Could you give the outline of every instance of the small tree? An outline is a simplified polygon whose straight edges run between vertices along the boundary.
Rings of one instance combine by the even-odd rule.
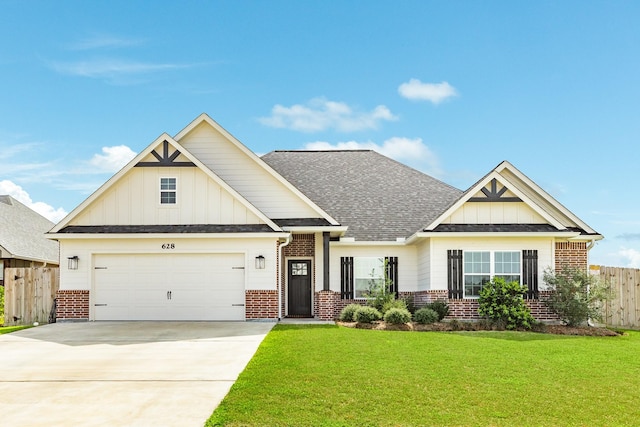
[[[523,297],[526,291],[517,281],[507,282],[501,277],[494,277],[491,281],[484,285],[480,292],[478,313],[488,319],[493,323],[503,328],[510,329],[523,328],[530,329],[535,320],[531,314],[529,309],[525,302]]]
[[[389,304],[396,300],[395,293],[391,292],[392,281],[387,274],[387,261],[386,258],[383,262],[383,278],[381,279],[375,275],[375,270],[372,270],[368,288],[365,294],[368,306],[373,307],[381,313],[384,314],[384,309],[386,304],[390,308]]]
[[[568,326],[575,326],[586,322],[590,319],[601,321],[604,304],[612,298],[612,290],[610,285],[585,271],[577,268],[565,267],[557,275],[552,269],[546,269],[543,276],[543,280],[551,292],[549,298],[545,300],[545,304]]]

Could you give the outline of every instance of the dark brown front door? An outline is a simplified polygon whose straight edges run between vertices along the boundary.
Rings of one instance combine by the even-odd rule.
[[[288,260],[288,315],[299,317],[311,317],[311,291],[312,287],[311,274],[311,260]]]

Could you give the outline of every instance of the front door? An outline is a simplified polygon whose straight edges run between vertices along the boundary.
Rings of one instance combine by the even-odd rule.
[[[311,270],[311,260],[288,260],[288,315],[294,317],[311,317],[311,293],[312,289]]]

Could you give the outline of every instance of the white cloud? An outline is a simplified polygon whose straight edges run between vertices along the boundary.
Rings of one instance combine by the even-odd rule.
[[[130,39],[104,34],[100,35],[95,35],[79,41],[68,46],[70,50],[87,50],[111,48],[120,48],[134,46],[142,44],[143,40],[134,39]]]
[[[68,214],[63,208],[55,208],[43,202],[33,202],[28,193],[20,186],[8,180],[2,180],[0,183],[0,194],[11,196],[26,206],[55,223],[59,222],[63,218]]]
[[[95,154],[90,161],[91,165],[99,169],[100,172],[116,172],[126,165],[129,161],[135,157],[136,153],[134,152],[128,147],[124,145],[118,145],[120,146],[102,147],[102,154]]]
[[[421,138],[415,138],[393,137],[384,141],[381,145],[370,141],[366,142],[349,141],[332,144],[328,142],[321,141],[311,142],[305,145],[304,149],[309,150],[349,150],[364,149],[373,150],[386,156],[424,171],[434,176],[442,176],[442,171],[437,156],[424,143]]]
[[[361,112],[355,111],[345,103],[332,101],[321,98],[314,98],[306,105],[297,104],[290,107],[275,105],[272,109],[270,117],[265,117],[258,119],[262,124],[277,128],[286,128],[299,131],[308,132],[322,131],[328,129],[334,129],[339,131],[348,132],[369,129],[376,129],[381,121],[393,121],[398,119],[385,105],[379,105],[369,112]]]
[[[447,99],[458,95],[457,90],[446,81],[439,83],[422,83],[420,80],[412,78],[407,82],[401,84],[398,88],[398,92],[403,97],[412,100],[422,100],[431,102],[434,104],[438,104]]]
[[[635,249],[629,248],[624,248],[624,247],[619,250],[618,255],[626,261],[626,265],[623,267],[632,268],[640,268],[640,251]]]
[[[53,62],[51,65],[54,70],[60,73],[84,77],[113,79],[118,76],[127,75],[138,75],[170,70],[189,68],[191,65],[184,64],[162,63],[150,63],[131,61],[119,59],[91,59],[82,61],[68,62]]]

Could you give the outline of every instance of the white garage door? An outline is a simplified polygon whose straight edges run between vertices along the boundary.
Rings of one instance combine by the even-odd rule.
[[[160,255],[130,254],[101,254],[94,257],[94,288],[92,298],[94,320],[245,320],[244,263],[244,254],[164,254]]]

